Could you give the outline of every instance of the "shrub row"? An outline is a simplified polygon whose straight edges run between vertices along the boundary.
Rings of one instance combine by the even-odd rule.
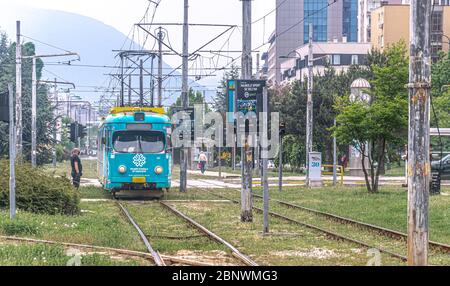
[[[27,163],[16,165],[16,204],[18,209],[24,211],[42,214],[48,214],[52,215],[56,214],[73,215],[78,214],[80,210],[79,206],[80,200],[79,192],[72,186],[70,180],[66,178],[53,176],[38,168],[33,168]],[[0,208],[5,208],[9,207],[9,161],[5,160],[0,160]]]

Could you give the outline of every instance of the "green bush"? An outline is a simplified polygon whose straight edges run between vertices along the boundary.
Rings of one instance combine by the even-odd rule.
[[[16,200],[17,208],[21,210],[35,213],[52,215],[56,214],[73,215],[78,214],[80,210],[79,205],[80,200],[79,193],[71,184],[70,180],[66,178],[53,176],[46,173],[38,168],[34,169],[27,164],[16,165]],[[5,208],[9,206],[9,162],[6,160],[0,160],[0,208]]]
[[[2,224],[1,222],[0,225],[0,229],[2,229],[5,234],[9,236],[22,235],[35,235],[40,232],[39,231],[37,226],[33,224],[30,224],[24,221],[18,220],[17,219],[13,221],[6,221]]]

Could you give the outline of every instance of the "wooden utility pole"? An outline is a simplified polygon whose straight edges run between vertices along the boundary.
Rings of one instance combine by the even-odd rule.
[[[431,63],[430,46],[430,35],[431,1],[427,0],[412,0],[410,6],[410,48],[409,103],[409,124],[408,147],[408,265],[427,265],[428,261],[428,211],[431,167],[430,166],[430,124],[429,120],[430,112]]]
[[[161,107],[162,105],[162,75],[163,63],[162,46],[163,36],[162,29],[163,28],[159,27],[158,38],[158,102],[157,100],[158,107]]]
[[[311,22],[309,25],[309,43],[308,48],[309,46],[308,59],[308,73],[307,92],[307,96],[306,133],[306,185],[310,186],[309,174],[310,172],[309,156],[309,152],[312,152],[313,132],[313,75],[313,25]]]
[[[252,190],[252,169],[253,161],[252,150],[249,145],[249,136],[245,135],[245,143],[241,150],[241,179],[242,183],[241,190],[241,222],[252,222],[253,218],[252,209],[253,205]],[[251,37],[252,33],[251,28],[251,19],[252,15],[251,6],[251,0],[242,0],[243,8],[243,42],[242,65],[242,79],[245,80],[251,79],[252,75],[252,44]]]
[[[16,156],[15,151],[16,147],[15,140],[16,137],[14,123],[14,95],[13,88],[12,84],[8,84],[9,100],[9,150],[10,172],[9,185],[10,207],[10,220],[14,219],[16,212],[16,202],[15,189],[16,185],[15,174],[15,160]]]
[[[188,61],[189,57],[188,42],[189,30],[188,19],[189,5],[188,0],[184,0],[184,12],[183,35],[183,43],[182,66],[182,92],[181,96],[183,109],[186,110],[189,106],[189,98],[188,94],[189,90],[188,83]],[[180,192],[187,192],[187,179],[188,151],[186,146],[182,146],[180,162]]]
[[[16,23],[16,141],[15,139],[16,147],[16,157],[22,155],[22,145],[23,147],[22,136],[23,132],[22,127],[22,60],[21,37],[21,24],[19,20]]]

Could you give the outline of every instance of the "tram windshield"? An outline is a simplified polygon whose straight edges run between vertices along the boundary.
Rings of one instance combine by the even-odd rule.
[[[114,133],[113,140],[114,150],[121,153],[159,153],[164,151],[165,140],[163,132],[151,131],[119,131]]]

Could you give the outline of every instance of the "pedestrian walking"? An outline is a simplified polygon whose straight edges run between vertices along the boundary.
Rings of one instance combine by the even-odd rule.
[[[199,160],[200,164],[201,173],[204,174],[206,169],[207,157],[205,153],[203,152],[201,152],[199,156]]]
[[[80,185],[80,181],[82,176],[82,164],[80,158],[79,159],[80,153],[80,149],[76,148],[72,150],[71,161],[71,172],[72,180],[74,187],[78,189]]]

